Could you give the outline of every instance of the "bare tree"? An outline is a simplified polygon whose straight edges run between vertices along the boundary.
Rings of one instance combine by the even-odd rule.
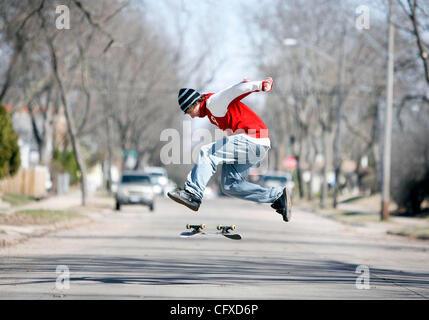
[[[34,26],[32,19],[36,14],[44,9],[45,1],[42,0],[37,3],[25,3],[23,2],[19,3],[3,2],[0,9],[1,18],[5,21],[6,28],[5,32],[2,32],[8,41],[9,40],[12,44],[12,53],[9,60],[4,82],[2,85],[0,92],[0,101],[3,100],[9,88],[14,81],[13,76],[15,67],[18,63],[20,56],[26,44],[34,31],[31,32]],[[10,12],[16,11],[15,15],[10,15]]]
[[[74,1],[79,10],[83,12],[90,25],[85,38],[84,36],[85,47],[79,46],[79,37],[73,38],[66,37],[68,46],[64,44],[64,39],[59,38],[56,30],[51,31],[48,27],[46,16],[41,13],[39,15],[49,51],[53,76],[54,76],[60,94],[60,98],[64,109],[64,113],[67,123],[68,132],[81,176],[81,183],[82,205],[86,205],[88,193],[87,184],[87,171],[85,162],[81,150],[81,144],[79,140],[78,131],[67,94],[68,89],[65,84],[62,74],[67,74],[70,82],[69,87],[73,87],[73,74],[71,70],[81,63],[94,35],[92,28],[96,28],[97,30],[101,30],[104,35],[110,35],[102,29],[99,24],[94,22],[90,13],[84,9],[80,1]],[[69,52],[60,59],[59,54],[61,51],[55,43],[55,39],[59,39],[64,48],[69,48]],[[89,109],[90,95],[83,83],[82,86],[87,98],[87,110]],[[78,50],[71,46],[73,39],[78,43]],[[60,70],[61,67],[70,72],[65,73],[64,70]],[[71,59],[64,59],[70,54]],[[114,39],[110,37],[110,42]],[[87,120],[85,117],[83,123]],[[103,52],[108,48],[106,47]],[[74,36],[72,33],[70,36]]]
[[[376,20],[371,22],[378,27],[364,33],[358,32],[354,26],[354,11],[333,1],[325,0],[287,2],[278,1],[269,5],[266,10],[251,11],[252,15],[248,22],[254,26],[249,33],[254,44],[258,49],[254,59],[261,65],[261,72],[273,71],[279,85],[278,100],[268,99],[266,108],[267,118],[273,121],[270,128],[273,133],[273,141],[276,136],[288,136],[294,139],[283,140],[283,145],[287,145],[290,153],[299,159],[297,173],[299,183],[302,167],[308,169],[314,174],[313,163],[317,153],[322,153],[324,161],[320,174],[322,181],[320,196],[320,206],[325,208],[328,191],[327,173],[333,169],[336,177],[334,186],[339,188],[342,158],[351,156],[350,150],[347,146],[348,141],[342,141],[341,136],[353,137],[361,152],[355,156],[357,160],[365,154],[377,149],[379,125],[377,118],[378,112],[372,112],[370,117],[364,113],[369,109],[378,110],[380,98],[384,92],[384,81],[379,70],[384,68],[383,52],[379,50],[384,36],[379,30],[384,30],[381,23]],[[267,58],[269,65],[260,62],[262,56]],[[302,182],[299,184],[299,194],[303,196]],[[334,189],[334,206],[337,201],[336,192],[340,189]],[[359,122],[366,118],[364,127]],[[255,36],[262,33],[264,37]]]

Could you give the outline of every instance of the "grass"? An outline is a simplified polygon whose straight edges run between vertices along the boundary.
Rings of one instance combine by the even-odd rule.
[[[22,217],[32,219],[36,221],[43,221],[51,223],[59,222],[83,217],[82,215],[74,212],[54,210],[45,210],[25,210],[19,211],[15,213],[18,217]]]
[[[429,209],[426,208],[417,214],[410,214],[391,210],[390,219],[386,220],[380,220],[379,205],[381,198],[379,194],[368,197],[355,196],[339,202],[340,205],[344,203],[344,207],[340,207],[336,209],[330,206],[332,199],[327,200],[328,207],[324,209],[318,208],[318,199],[314,199],[310,202],[297,199],[294,203],[303,207],[310,206],[320,214],[324,216],[349,225],[360,226],[370,226],[372,225],[385,226],[388,234],[403,236],[423,240],[429,240],[429,228],[428,224],[429,216]],[[415,218],[415,224],[409,225],[401,225],[397,218],[400,217]]]
[[[113,192],[111,193],[103,189],[104,190],[97,190],[95,194],[96,194],[97,197],[104,198],[112,198],[113,196]]]
[[[13,206],[25,205],[33,201],[34,201],[34,199],[30,197],[25,195],[19,194],[6,193],[2,198],[3,201],[8,203]]]
[[[39,225],[50,224],[67,221],[74,219],[80,218],[84,218],[85,216],[81,214],[75,212],[54,210],[46,210],[42,209],[40,210],[25,210],[19,211],[13,214],[7,215],[0,215],[0,224],[13,225]]]
[[[381,222],[379,214],[366,213],[342,210],[338,210],[332,209],[334,210],[328,210],[325,214],[335,219],[349,224],[360,225],[364,225],[368,223],[374,223]]]
[[[423,208],[423,210],[421,212],[417,213],[401,212],[399,211],[392,213],[392,216],[405,217],[415,218],[424,219],[429,219],[429,208]]]
[[[385,221],[381,221],[379,214],[371,213],[354,212],[350,211],[340,210],[326,210],[325,214],[330,217],[334,218],[335,220],[352,225],[357,225],[361,226],[369,224],[379,223],[386,222],[392,222],[391,218]],[[429,228],[426,224],[426,226],[411,226],[387,230],[388,234],[408,237],[416,239],[425,240],[429,240]]]

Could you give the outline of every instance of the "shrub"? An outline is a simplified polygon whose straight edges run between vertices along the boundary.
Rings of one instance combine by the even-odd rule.
[[[0,180],[6,176],[15,174],[18,172],[20,165],[20,151],[18,143],[18,136],[15,131],[12,125],[12,121],[4,105],[0,104]]]
[[[73,151],[64,151],[62,152],[57,149],[55,149],[53,155],[54,162],[61,172],[65,172],[69,173],[70,177],[70,184],[74,184],[78,182],[80,178],[80,174],[77,163],[75,155]]]
[[[403,125],[397,129],[393,135],[392,146],[391,191],[392,197],[398,205],[400,209],[406,210],[407,213],[418,214],[421,210],[421,206],[424,200],[429,198],[429,128],[427,125],[429,118],[429,111],[422,108],[419,113],[409,115],[403,119]]]

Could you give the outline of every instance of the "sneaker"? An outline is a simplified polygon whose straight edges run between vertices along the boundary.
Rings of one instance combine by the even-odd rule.
[[[284,221],[287,222],[291,220],[291,214],[292,216],[291,209],[292,206],[290,194],[287,188],[285,187],[281,196],[277,199],[271,204],[271,207],[276,210],[276,212],[282,215]]]
[[[281,213],[281,212],[283,209],[282,200],[281,202],[281,197],[280,197],[271,204],[271,207],[277,211],[275,212]]]
[[[202,201],[191,193],[185,190],[174,190],[176,191],[168,192],[167,194],[171,199],[179,203],[184,205],[194,211],[198,211],[199,207]]]

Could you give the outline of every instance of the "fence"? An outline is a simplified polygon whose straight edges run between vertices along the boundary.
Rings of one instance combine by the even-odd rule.
[[[15,176],[0,180],[0,193],[8,193],[21,194],[29,196],[35,198],[41,198],[47,195],[46,182],[49,176],[49,172],[47,167],[41,166],[37,166],[26,169],[21,168]]]

